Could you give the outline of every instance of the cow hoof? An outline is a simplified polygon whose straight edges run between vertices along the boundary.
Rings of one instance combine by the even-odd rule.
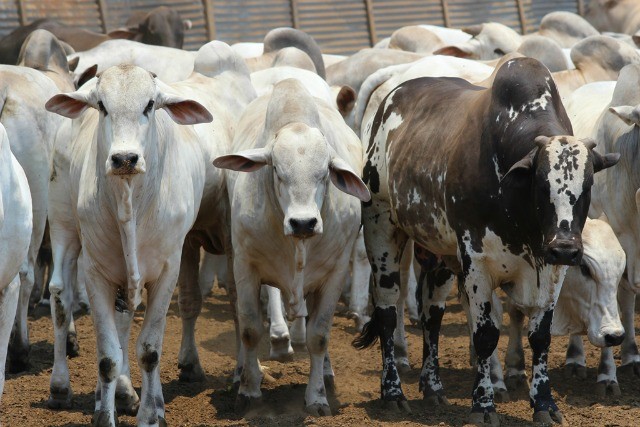
[[[435,407],[441,405],[446,406],[450,406],[450,403],[444,394],[431,394],[428,396],[424,396],[423,399],[423,403],[428,407]]]
[[[554,424],[558,424],[563,425],[565,424],[563,416],[560,411],[539,411],[533,413],[533,422],[538,426],[551,426]]]
[[[249,410],[258,406],[261,402],[261,397],[252,397],[241,394],[237,394],[235,405],[235,410],[236,414],[242,416],[246,414]]]
[[[507,391],[508,390],[514,391],[527,384],[527,379],[526,374],[517,374],[515,375],[507,376],[505,379],[505,383],[507,387]]]
[[[606,381],[601,381],[596,384],[595,392],[597,399],[604,399],[608,393],[612,396],[616,397],[621,395],[621,391],[618,383],[616,382],[608,381],[604,380]]]
[[[469,417],[469,424],[476,426],[480,426],[485,427],[485,426],[498,427],[500,423],[498,415],[494,410],[490,412],[472,412]]]
[[[310,415],[315,417],[326,416],[332,416],[331,411],[328,405],[320,404],[312,404],[314,405],[309,405],[305,407],[305,411],[310,414]]]
[[[113,416],[116,424],[110,422],[110,417],[108,412],[104,411],[97,411],[93,414],[91,423],[92,427],[117,427],[118,423],[117,416],[115,412],[114,412]]]
[[[621,366],[617,368],[617,371],[619,375],[624,376],[632,376],[630,375],[640,376],[640,362],[638,362],[634,361]]]
[[[326,375],[322,378],[324,379],[324,384],[326,392],[329,393],[335,394],[336,389],[334,376],[332,375]]]
[[[587,372],[586,367],[575,363],[570,363],[565,365],[564,372],[564,377],[567,379],[574,377],[583,380],[587,378]]]
[[[70,409],[72,406],[72,398],[73,394],[70,388],[66,387],[61,388],[57,387],[50,387],[50,395],[47,401],[48,408],[56,410],[59,409]]]
[[[161,427],[167,427],[167,423],[164,417],[158,417],[158,426]]]
[[[292,361],[293,357],[294,351],[291,345],[290,337],[284,337],[282,338],[270,338],[270,360],[273,360],[281,362],[285,362]]]
[[[403,397],[401,399],[395,400],[383,400],[383,407],[388,411],[403,411],[407,413],[411,414],[412,412],[407,400]]]
[[[135,394],[131,395],[127,393],[116,393],[115,399],[116,409],[118,413],[123,414],[130,416],[136,416],[140,405],[138,396]]]
[[[199,382],[203,382],[205,379],[205,374],[202,368],[199,363],[195,364],[191,363],[187,363],[183,364],[179,363],[178,366],[180,370],[179,379],[180,382],[194,383]]]
[[[406,374],[411,371],[411,367],[407,357],[400,357],[395,360],[396,366],[397,369],[400,374]]]
[[[79,356],[79,344],[77,338],[77,334],[75,333],[68,333],[67,335],[66,348],[67,356],[70,358],[74,358],[78,356]]]
[[[494,401],[497,403],[505,403],[510,401],[510,395],[507,389],[497,388],[499,389],[494,389]]]

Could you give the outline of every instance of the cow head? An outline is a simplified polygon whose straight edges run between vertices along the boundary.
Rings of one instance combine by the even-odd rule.
[[[583,250],[581,233],[585,223],[590,203],[590,194],[594,173],[617,164],[620,156],[616,152],[603,156],[593,150],[595,142],[591,140],[582,141],[572,136],[556,136],[552,137],[540,136],[535,139],[536,147],[522,159],[514,164],[501,180],[503,185],[527,187],[532,198],[536,217],[543,235],[543,248],[545,262],[551,264],[576,265],[581,261]]]
[[[95,86],[89,90],[56,95],[46,103],[47,110],[72,118],[80,116],[89,106],[100,111],[98,130],[98,153],[106,153],[105,164],[107,174],[126,177],[146,172],[145,153],[157,143],[157,133],[155,115],[158,108],[164,109],[177,124],[193,124],[211,122],[212,115],[200,104],[192,100],[186,100],[160,90],[154,75],[144,69],[130,65],[121,65],[109,68],[100,75]]]
[[[433,52],[434,55],[446,55],[479,60],[490,60],[499,58],[508,53],[516,51],[522,42],[521,36],[516,32],[507,26],[497,23],[486,23],[478,26],[473,26],[463,30],[474,36],[470,40],[456,45],[448,46],[439,49]]]
[[[323,223],[320,213],[325,197],[329,180],[340,190],[364,201],[370,200],[370,195],[364,183],[345,161],[341,159],[328,143],[320,130],[301,123],[291,123],[279,129],[269,144],[265,147],[218,157],[213,164],[218,167],[245,172],[252,172],[266,165],[271,166],[274,192],[284,216],[284,234],[299,238],[306,238],[323,232]]]

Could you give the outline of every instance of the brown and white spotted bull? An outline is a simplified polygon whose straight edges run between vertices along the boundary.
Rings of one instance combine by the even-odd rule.
[[[517,58],[506,62],[498,71],[491,87],[483,88],[456,78],[421,78],[404,82],[387,95],[364,134],[368,146],[363,178],[371,191],[372,201],[362,205],[365,239],[374,277],[375,308],[371,319],[354,343],[360,349],[371,345],[380,337],[383,357],[381,392],[383,400],[408,408],[394,360],[393,335],[396,322],[396,303],[400,289],[400,259],[408,238],[444,259],[448,269],[456,273],[461,287],[469,298],[473,340],[477,354],[478,370],[472,396],[471,423],[481,424],[487,417],[492,424],[497,423],[490,374],[490,357],[497,345],[499,330],[492,318],[492,294],[500,286],[530,317],[528,336],[533,353],[533,371],[530,395],[535,420],[545,422],[560,421],[562,417],[551,395],[547,367],[551,320],[567,267],[579,263],[582,256],[581,232],[587,216],[594,173],[616,164],[619,154],[603,156],[593,150],[594,143],[573,138],[571,125],[549,72],[542,64],[532,58]]]

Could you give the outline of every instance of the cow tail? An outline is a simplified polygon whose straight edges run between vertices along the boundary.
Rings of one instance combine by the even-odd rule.
[[[365,349],[370,347],[374,345],[378,340],[380,333],[379,326],[381,322],[379,310],[374,310],[370,321],[365,324],[360,335],[353,339],[352,346],[359,350]]]

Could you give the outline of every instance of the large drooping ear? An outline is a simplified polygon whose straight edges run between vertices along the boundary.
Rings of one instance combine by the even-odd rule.
[[[78,66],[80,57],[78,56],[69,60],[68,61],[68,65],[69,71],[74,72],[77,67]]]
[[[264,166],[271,164],[271,151],[266,148],[259,148],[246,150],[233,154],[225,155],[217,157],[213,162],[213,165],[220,168],[243,172],[252,172],[259,169]]]
[[[336,97],[336,101],[340,114],[344,117],[348,116],[353,109],[355,104],[356,98],[356,94],[354,89],[347,85],[343,85],[340,89]]]
[[[473,25],[465,27],[461,29],[463,32],[471,35],[475,37],[481,33],[483,29],[484,24],[475,24],[477,25]]]
[[[620,158],[620,153],[608,153],[604,155],[599,154],[596,150],[591,150],[593,157],[593,162],[594,174],[600,171],[615,165],[617,164]]]
[[[78,78],[76,85],[76,89],[80,88],[81,87],[88,81],[95,77],[97,73],[98,66],[99,65],[95,64],[94,65],[86,69]]]
[[[631,106],[619,106],[615,107],[609,107],[609,111],[614,114],[622,120],[626,124],[631,126],[638,125],[640,126],[640,113],[635,107]]]
[[[534,162],[535,155],[537,154],[538,146],[532,150],[520,160],[513,165],[500,181],[500,186],[521,187],[526,185],[530,180]]]
[[[81,115],[87,108],[91,107],[96,108],[92,100],[92,96],[93,92],[73,92],[69,93],[56,95],[49,99],[45,105],[46,110],[73,119]]]
[[[338,189],[359,199],[364,202],[370,201],[371,197],[369,190],[360,178],[344,160],[334,155],[329,164],[330,178],[333,183]]]
[[[134,29],[125,29],[119,28],[108,33],[107,36],[108,35],[110,39],[123,39],[132,40],[138,33],[139,32]]]
[[[157,101],[156,108],[163,108],[176,123],[183,125],[191,125],[203,123],[210,123],[213,119],[212,115],[206,108],[196,101],[182,98],[164,93],[160,93]]]
[[[438,49],[433,52],[433,55],[440,55],[453,56],[463,58],[468,58],[472,56],[472,53],[466,46],[461,45],[457,46],[448,46]]]

